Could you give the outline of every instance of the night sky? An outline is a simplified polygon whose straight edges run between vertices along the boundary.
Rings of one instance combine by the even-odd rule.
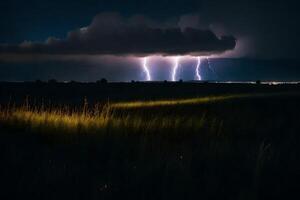
[[[9,0],[1,0],[0,5],[0,80],[8,81],[47,80],[53,78],[60,80],[94,81],[103,77],[111,81],[145,80],[145,75],[141,67],[141,59],[146,56],[153,56],[148,58],[153,80],[170,80],[170,73],[173,64],[172,56],[181,56],[190,55],[194,57],[182,57],[178,71],[177,76],[185,80],[191,80],[195,78],[194,70],[196,62],[195,56],[201,56],[210,57],[211,64],[214,70],[210,70],[206,58],[201,63],[201,77],[206,80],[230,80],[234,81],[257,80],[276,80],[287,81],[300,80],[300,69],[298,57],[300,50],[300,15],[298,11],[300,4],[292,0],[281,1],[277,0],[234,0],[230,1],[212,0],[145,0],[141,1],[135,0],[124,1],[120,0],[86,0],[82,1],[60,0],[29,0],[25,1]]]

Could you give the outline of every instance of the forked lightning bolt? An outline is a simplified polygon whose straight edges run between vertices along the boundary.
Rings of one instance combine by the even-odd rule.
[[[202,79],[199,71],[200,71],[201,60],[200,56],[198,57],[197,58],[197,64],[195,72],[196,76],[197,81],[198,80],[201,80]]]
[[[218,76],[215,70],[212,68],[208,57],[206,57],[208,65],[208,68],[213,72],[216,77],[217,79],[218,77]]]
[[[146,75],[146,79],[147,81],[151,81],[151,77],[150,72],[148,68],[147,63],[148,58],[146,56],[143,60],[143,68]]]
[[[179,57],[175,57],[174,60],[174,65],[172,73],[172,81],[176,81],[176,75],[179,64]]]

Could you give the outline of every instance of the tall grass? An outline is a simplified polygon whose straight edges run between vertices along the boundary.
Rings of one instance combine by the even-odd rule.
[[[57,131],[79,133],[79,132],[94,133],[101,133],[106,132],[111,129],[115,129],[139,132],[153,132],[157,131],[162,132],[169,129],[173,132],[198,132],[205,126],[210,126],[213,130],[217,124],[222,122],[222,120],[217,120],[218,116],[207,117],[207,110],[199,110],[199,108],[212,103],[216,104],[223,102],[251,97],[265,97],[265,94],[240,94],[236,95],[230,95],[203,97],[198,98],[148,101],[141,101],[123,102],[89,105],[85,98],[82,107],[72,108],[66,105],[56,106],[48,106],[43,104],[31,105],[27,98],[23,105],[18,107],[9,103],[8,105],[0,107],[0,122],[14,126],[21,126],[29,128],[33,130],[51,131],[55,130]]]
[[[130,112],[126,109],[132,108],[138,105],[138,109],[142,105],[147,108],[150,103],[153,106],[159,106],[166,105],[166,101],[152,102],[142,102],[130,104],[126,103],[105,104],[103,105],[97,104],[93,106],[88,106],[85,100],[84,105],[80,108],[74,108],[72,109],[66,106],[54,107],[48,107],[43,105],[39,106],[30,106],[26,103],[21,107],[9,106],[0,108],[0,122],[6,124],[17,127],[23,126],[33,130],[46,131],[50,132],[54,130],[63,132],[84,133],[101,133],[106,132],[110,129],[130,129],[130,131],[135,131],[152,132],[156,130],[162,131],[166,129],[172,129],[177,130],[179,127],[192,130],[196,130],[201,128],[204,122],[204,118],[201,114],[197,117],[177,116],[166,116],[159,113],[151,114],[151,117],[145,113]],[[182,104],[182,101],[168,101],[168,105]],[[184,103],[195,103],[194,99],[190,100],[183,100]],[[202,100],[197,98],[197,101],[206,102],[208,98]]]

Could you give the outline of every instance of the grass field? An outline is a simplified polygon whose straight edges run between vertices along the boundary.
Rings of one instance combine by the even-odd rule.
[[[27,103],[20,107],[10,106],[4,107],[0,112],[0,120],[6,124],[10,124],[13,126],[20,126],[29,127],[33,130],[53,131],[53,129],[75,133],[83,132],[100,134],[108,129],[118,129],[129,128],[138,129],[142,128],[146,131],[153,131],[150,129],[174,128],[181,123],[184,122],[184,127],[189,128],[200,129],[206,119],[203,113],[198,113],[198,116],[188,116],[192,113],[187,113],[187,116],[178,116],[175,111],[166,116],[166,111],[170,111],[170,107],[173,109],[197,106],[199,106],[215,102],[248,97],[249,95],[230,95],[225,96],[216,96],[196,98],[175,100],[140,101],[96,104],[91,107],[90,108],[86,99],[84,105],[79,108],[72,109],[66,106],[53,107],[41,105],[42,106],[29,106]],[[159,108],[162,110],[151,112],[144,110],[150,108]],[[260,96],[258,95],[250,95],[253,96]]]
[[[290,198],[298,193],[300,169],[300,153],[299,140],[300,124],[299,111],[300,93],[292,92],[271,93],[231,94],[201,97],[147,101],[108,102],[90,105],[87,99],[82,106],[75,107],[66,105],[54,106],[39,104],[32,105],[28,101],[22,106],[6,105],[1,107],[0,120],[2,163],[1,168],[3,188],[6,188],[5,197],[18,198],[26,196],[38,199],[195,199],[275,199]]]

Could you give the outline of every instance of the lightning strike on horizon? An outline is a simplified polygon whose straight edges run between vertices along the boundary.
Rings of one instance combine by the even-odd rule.
[[[197,64],[195,72],[196,76],[196,77],[197,80],[201,80],[202,79],[200,73],[199,73],[201,61],[201,59],[199,55],[197,58]]]
[[[206,57],[208,65],[208,67],[213,73],[213,75],[214,73],[217,78],[218,78],[218,76],[215,70],[212,68],[208,57]]]
[[[176,81],[176,74],[179,64],[179,56],[178,56],[174,58],[174,63],[175,63],[173,68],[172,75],[172,81]]]
[[[148,58],[146,56],[143,60],[143,68],[146,75],[146,79],[147,81],[151,81],[151,77],[150,72],[148,68],[147,63]]]

